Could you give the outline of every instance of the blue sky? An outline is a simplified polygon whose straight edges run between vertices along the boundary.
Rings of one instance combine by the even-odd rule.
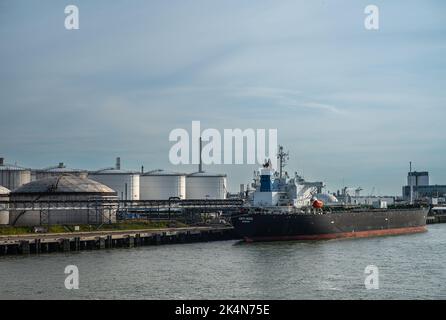
[[[446,117],[446,3],[442,1],[327,1],[235,1],[231,0],[141,1],[44,1],[0,0],[0,154],[9,161],[32,167],[44,167],[64,161],[71,167],[94,169],[113,165],[115,156],[120,156],[126,168],[161,168],[190,171],[190,166],[175,167],[169,164],[168,153],[172,144],[168,140],[169,131],[176,128],[190,129],[192,120],[200,120],[203,128],[278,128],[279,141],[292,153],[288,170],[303,172],[308,179],[325,181],[331,192],[344,186],[362,186],[368,194],[374,186],[376,194],[400,194],[410,159],[417,170],[430,170],[432,182],[446,184],[446,136],[443,128]],[[206,167],[208,171],[227,173],[232,191],[237,190],[239,184],[249,182],[255,166],[222,166]],[[369,3],[380,7],[380,31],[367,31],[364,27],[364,9]],[[70,4],[78,5],[80,12],[80,30],[68,31],[64,28],[64,7]]]

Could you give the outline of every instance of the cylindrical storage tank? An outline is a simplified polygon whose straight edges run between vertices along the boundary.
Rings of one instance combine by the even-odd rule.
[[[10,193],[10,200],[9,207],[10,211],[9,220],[9,225],[20,226],[63,225],[96,224],[116,222],[117,200],[116,192],[110,188],[98,182],[88,179],[70,175],[61,175],[61,176],[45,178],[28,183],[15,190]],[[57,208],[48,210],[49,205],[57,205]]]
[[[9,222],[9,217],[8,204],[4,203],[0,203],[0,225],[7,225]],[[9,201],[9,198],[10,190],[2,186],[0,186],[0,202],[7,201]]]
[[[0,158],[0,185],[10,190],[13,190],[31,181],[31,170],[27,169],[14,165],[4,163],[4,158]]]
[[[51,168],[32,170],[31,175],[31,181],[33,181],[50,177],[59,176],[59,175],[68,174],[74,175],[83,178],[87,178],[88,174],[89,173],[85,170],[75,169],[71,168],[67,168],[64,164],[65,163],[59,163],[58,166],[50,167]]]
[[[181,173],[171,172],[160,170],[157,170],[145,173],[140,176],[140,200],[168,200],[169,198],[176,197],[182,199],[186,199],[186,175]]]
[[[186,199],[226,199],[227,189],[227,176],[224,174],[216,174],[200,172],[196,172],[198,173],[193,173],[186,176]]]
[[[117,192],[117,195],[120,200],[139,200],[140,198],[139,191],[140,193],[140,177],[139,173],[132,172],[119,169],[105,169],[88,173],[88,178],[94,180],[103,184],[109,187]]]

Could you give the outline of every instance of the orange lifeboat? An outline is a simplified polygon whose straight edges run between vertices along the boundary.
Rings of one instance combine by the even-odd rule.
[[[324,204],[322,201],[315,199],[317,200],[314,200],[312,204],[313,208],[318,209],[319,209],[323,208]]]

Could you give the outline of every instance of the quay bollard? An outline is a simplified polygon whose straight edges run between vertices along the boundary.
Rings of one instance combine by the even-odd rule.
[[[35,253],[37,254],[41,253],[41,240],[39,239],[35,239],[34,244],[35,242]]]
[[[113,240],[111,235],[107,235],[105,243],[105,247],[108,248],[112,248],[113,246]]]
[[[134,236],[130,236],[130,234],[127,238],[127,245],[129,248],[134,247]]]
[[[29,241],[23,240],[25,241],[20,241],[20,252],[23,254],[30,254],[30,248]]]
[[[74,251],[80,251],[81,247],[80,241],[80,237],[75,237],[74,240]]]
[[[141,236],[140,234],[136,234],[135,237],[135,246],[139,247],[140,245],[141,247]]]
[[[61,248],[63,252],[69,252],[70,250],[70,240],[65,238],[66,239],[63,239],[61,244]]]
[[[101,249],[105,249],[106,245],[106,239],[102,237],[101,236],[98,240],[98,248]]]

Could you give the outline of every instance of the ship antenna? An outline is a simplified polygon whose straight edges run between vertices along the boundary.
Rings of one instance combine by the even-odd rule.
[[[282,178],[283,169],[286,165],[288,160],[289,160],[289,151],[285,152],[283,146],[279,146],[279,150],[277,156],[278,161],[279,159],[279,178]]]

